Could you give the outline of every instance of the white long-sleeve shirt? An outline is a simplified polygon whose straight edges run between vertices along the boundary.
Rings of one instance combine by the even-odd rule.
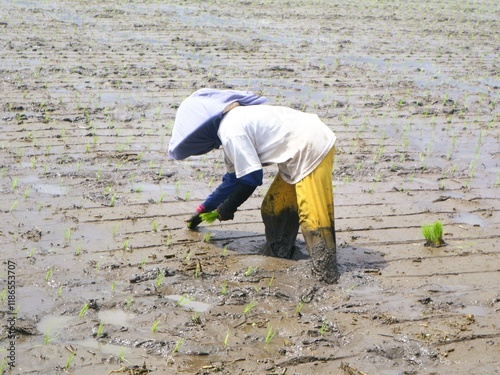
[[[226,167],[229,173],[236,173],[236,177],[240,178],[267,165],[277,164],[280,173],[285,182],[294,184],[301,180],[315,169],[334,145],[336,140],[335,134],[321,121],[317,115],[298,111],[288,107],[264,105],[256,106],[239,106],[228,112],[221,121],[217,135],[221,141],[225,156]]]

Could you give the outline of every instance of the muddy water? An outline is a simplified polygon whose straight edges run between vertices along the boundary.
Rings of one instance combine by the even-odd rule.
[[[291,2],[286,6],[271,2],[136,2],[0,1],[0,158],[2,272],[0,290],[2,371],[13,374],[95,373],[222,374],[492,374],[500,372],[499,267],[500,192],[498,39],[500,7],[494,2],[427,1],[423,2]],[[265,234],[260,215],[260,204],[277,170],[271,166],[265,170],[265,182],[239,210],[234,220],[187,231],[184,222],[224,174],[221,151],[177,163],[165,157],[175,111],[183,98],[200,87],[247,89],[264,94],[273,102],[316,113],[338,134],[334,179],[339,283],[329,286],[314,279],[301,234],[295,261],[264,256]],[[421,225],[442,221],[446,246],[425,248]],[[15,299],[9,299],[8,281],[15,277]]]

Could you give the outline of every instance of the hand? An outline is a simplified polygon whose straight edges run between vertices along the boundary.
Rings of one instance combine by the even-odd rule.
[[[197,228],[198,226],[202,221],[200,214],[206,212],[203,206],[200,205],[197,209],[195,214],[193,214],[190,218],[186,220],[187,226],[188,228],[193,230]]]
[[[218,215],[218,219],[221,221],[233,220],[235,211],[232,207],[229,207],[229,205],[222,203],[217,209]]]

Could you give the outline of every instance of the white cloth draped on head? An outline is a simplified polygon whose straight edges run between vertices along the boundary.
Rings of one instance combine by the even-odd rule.
[[[179,107],[177,111],[171,139],[169,145],[168,155],[177,160],[181,160],[193,155],[201,155],[220,147],[221,143],[217,135],[218,129],[223,116],[224,109],[229,105],[237,102],[242,106],[257,105],[267,103],[267,98],[256,95],[249,91],[227,90],[221,90],[205,88],[195,92],[184,100]]]

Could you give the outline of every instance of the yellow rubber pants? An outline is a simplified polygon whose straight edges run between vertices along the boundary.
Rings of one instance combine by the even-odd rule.
[[[294,185],[288,184],[278,174],[271,185],[262,203],[261,212],[266,232],[266,251],[268,255],[286,258],[292,258],[296,238],[300,226],[312,261],[313,271],[320,279],[330,283],[334,282],[338,279],[337,269],[332,176],[334,156],[334,147],[327,155],[314,171]]]

